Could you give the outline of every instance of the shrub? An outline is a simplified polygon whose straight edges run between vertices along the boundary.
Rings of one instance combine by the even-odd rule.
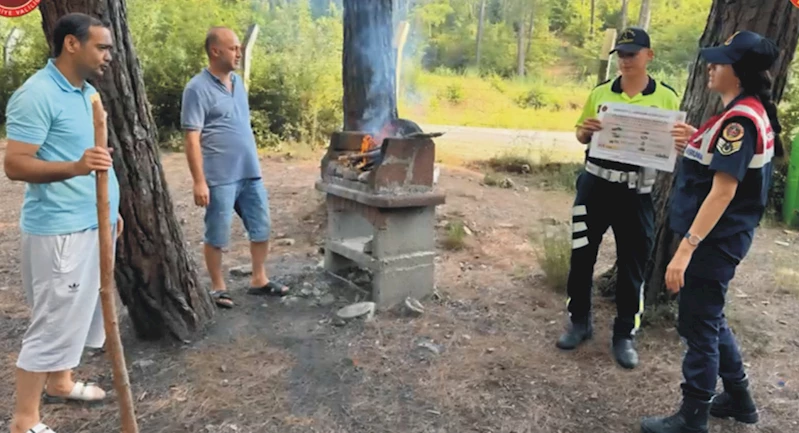
[[[29,14],[24,16],[7,21],[0,20],[0,42],[5,43],[14,27],[21,31],[21,36],[17,41],[11,54],[11,64],[0,67],[0,125],[5,125],[5,112],[8,101],[14,91],[24,83],[27,78],[45,65],[48,56],[49,50],[41,30],[41,21],[37,14]],[[4,58],[0,58],[1,66]]]
[[[464,94],[462,86],[457,82],[453,82],[455,83],[448,84],[443,90],[439,92],[438,98],[446,101],[452,104],[458,104],[462,102],[464,98]]]
[[[167,137],[180,127],[181,98],[185,83],[206,66],[207,61],[203,46],[206,30],[212,26],[223,25],[233,28],[242,40],[249,25],[256,22],[261,28],[253,52],[249,88],[249,96],[253,130],[259,148],[276,148],[282,141],[295,141],[316,144],[326,142],[328,134],[342,123],[340,49],[343,37],[340,12],[332,7],[317,17],[312,16],[310,3],[304,0],[270,8],[268,3],[254,5],[249,2],[221,2],[217,0],[182,0],[178,2],[152,2],[145,0],[129,0],[129,20],[137,51],[143,67],[145,84],[155,120],[159,128]]]
[[[454,221],[447,224],[446,229],[446,235],[442,242],[445,249],[452,250],[462,250],[465,246],[465,239],[467,234],[463,222],[459,221]]]
[[[546,277],[547,283],[555,290],[559,292],[565,292],[569,274],[571,253],[572,249],[572,237],[571,232],[561,225],[548,226],[543,235],[542,244],[543,251],[537,255],[538,262]]]
[[[516,102],[521,108],[526,108],[541,109],[546,108],[549,104],[548,97],[543,89],[534,87],[525,93],[522,94],[517,97]]]

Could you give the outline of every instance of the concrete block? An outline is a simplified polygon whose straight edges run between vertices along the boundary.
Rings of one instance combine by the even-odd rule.
[[[385,226],[374,232],[373,249],[373,256],[379,260],[400,255],[425,252],[435,253],[435,208],[431,206],[420,208],[383,209],[382,213],[385,217]]]
[[[379,310],[388,309],[404,301],[406,297],[421,299],[433,293],[434,287],[434,263],[429,262],[408,267],[386,268],[373,274],[373,286],[372,297]]]

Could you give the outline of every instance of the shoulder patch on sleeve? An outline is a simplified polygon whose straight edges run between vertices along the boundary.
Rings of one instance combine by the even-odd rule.
[[[722,133],[722,138],[729,142],[734,142],[739,141],[743,138],[745,133],[743,127],[740,123],[736,122],[732,122],[725,127]]]
[[[735,141],[731,142],[723,139],[719,139],[717,143],[716,147],[719,153],[724,156],[728,156],[733,154],[741,150],[742,146],[742,141]]]
[[[675,95],[679,96],[677,91],[672,87],[664,82],[661,81],[660,83],[666,88],[672,91]]]

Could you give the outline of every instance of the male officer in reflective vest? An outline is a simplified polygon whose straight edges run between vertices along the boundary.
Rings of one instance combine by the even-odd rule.
[[[613,327],[612,350],[616,361],[624,368],[632,369],[638,364],[638,356],[633,344],[633,337],[639,327],[643,306],[643,273],[653,245],[654,227],[654,214],[651,191],[656,171],[632,165],[589,157],[586,150],[586,166],[577,181],[577,191],[572,212],[572,246],[571,263],[567,286],[570,327],[557,343],[558,348],[572,350],[593,335],[591,296],[594,268],[600,243],[608,227],[612,227],[617,245],[618,276],[616,290],[617,315]],[[592,91],[577,123],[576,137],[582,144],[589,144],[594,133],[603,128],[596,116],[604,103],[623,103],[678,111],[680,101],[674,89],[651,78],[647,72],[647,65],[654,57],[648,34],[641,28],[628,28],[621,33],[611,54],[617,53],[620,76],[599,85]]]

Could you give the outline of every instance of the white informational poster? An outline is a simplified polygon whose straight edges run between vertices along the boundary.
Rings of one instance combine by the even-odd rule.
[[[685,122],[687,113],[621,103],[608,103],[602,105],[597,116],[602,125],[602,130],[594,134],[589,149],[590,157],[647,167],[667,172],[673,172],[677,155],[671,131],[676,122]]]

